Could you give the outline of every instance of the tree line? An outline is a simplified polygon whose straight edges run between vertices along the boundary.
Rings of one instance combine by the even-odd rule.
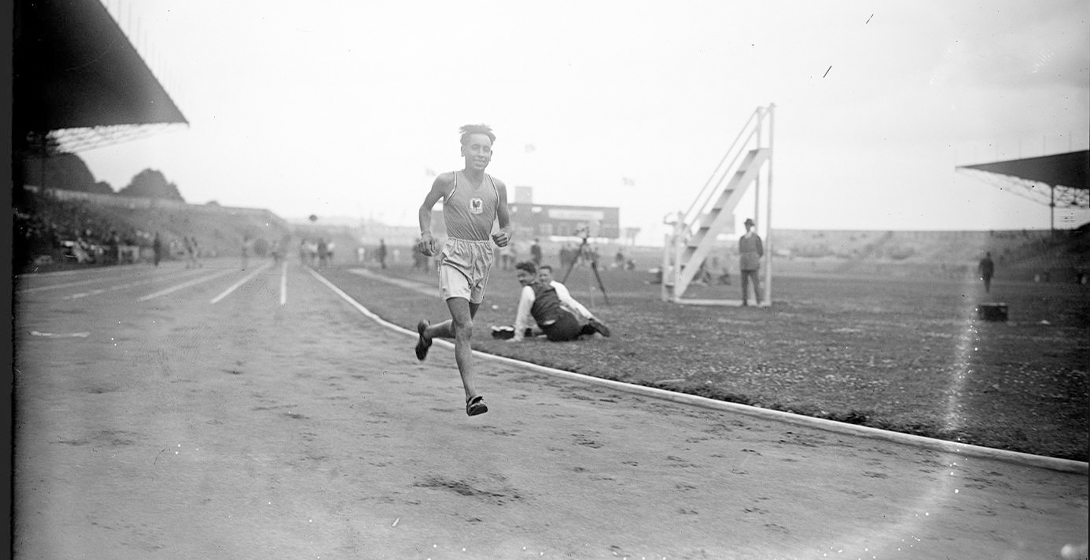
[[[78,155],[70,153],[59,153],[44,158],[35,156],[28,157],[23,160],[23,184],[36,186],[43,188],[112,195],[165,199],[185,202],[176,185],[168,180],[161,171],[148,168],[141,171],[132,178],[129,184],[116,191],[107,181],[96,181],[86,164]]]

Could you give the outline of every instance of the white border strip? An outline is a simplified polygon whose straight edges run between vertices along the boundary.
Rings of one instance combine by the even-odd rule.
[[[211,304],[216,304],[230,294],[235,290],[251,280],[264,270],[272,266],[271,263],[266,262],[248,275],[231,286],[210,301]]]
[[[392,323],[386,321],[363,306],[356,301],[350,296],[309,267],[305,267],[305,270],[339,296],[367,317],[386,327],[415,337],[419,336],[417,332],[409,330]],[[449,347],[453,348],[453,344],[448,343]],[[447,342],[440,339],[438,342]]]
[[[131,264],[123,264],[96,266],[82,269],[71,269],[58,271],[42,272],[30,272],[12,275],[15,278],[44,277],[61,276],[66,276],[104,272],[115,271],[127,268],[134,268],[139,265]]]
[[[171,279],[170,277],[160,276],[156,277],[112,286],[68,295],[61,298],[63,300],[69,300],[78,299],[111,291],[159,282]],[[186,272],[177,274],[177,276],[187,276],[197,272],[196,270],[191,271],[187,270]]]
[[[843,434],[880,439],[896,443],[973,457],[1001,460],[1029,466],[1084,475],[1090,472],[1088,463],[966,444],[885,430],[746,405],[599,378],[552,368],[474,350],[474,355],[500,362],[575,381],[603,386],[626,392],[688,405],[743,414],[768,420],[779,421]],[[360,312],[380,324],[396,331],[416,337],[418,333],[386,321],[363,306],[316,272],[308,268],[310,273]],[[453,343],[437,338],[434,342],[453,349]]]
[[[17,291],[18,294],[26,294],[58,289],[74,287],[101,283],[113,280],[118,280],[123,278],[122,276],[112,277],[107,277],[103,274],[101,277],[71,282],[22,289]]]
[[[234,271],[233,269],[228,269],[218,273],[208,276],[195,279],[145,296],[138,298],[136,302],[141,302],[172,293],[181,289],[202,283],[224,275]]]

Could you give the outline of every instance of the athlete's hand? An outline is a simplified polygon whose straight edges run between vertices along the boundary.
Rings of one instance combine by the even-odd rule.
[[[496,233],[492,234],[492,238],[495,244],[501,248],[507,246],[510,240],[510,235],[506,232],[501,230]]]
[[[431,257],[435,255],[437,251],[437,243],[430,233],[424,233],[417,245],[417,251],[426,256]]]

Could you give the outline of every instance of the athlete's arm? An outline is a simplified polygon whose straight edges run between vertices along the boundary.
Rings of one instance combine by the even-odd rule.
[[[417,250],[428,256],[433,256],[437,250],[437,244],[431,233],[432,210],[435,204],[446,196],[453,181],[453,174],[448,172],[436,177],[418,212],[418,218],[421,235],[421,242]]]
[[[511,341],[523,341],[525,329],[531,326],[532,316],[530,311],[534,302],[535,298],[533,289],[528,286],[524,286],[520,294],[520,298],[514,328],[514,337]]]
[[[500,230],[491,236],[498,247],[505,247],[510,242],[512,234],[512,227],[510,223],[509,213],[507,201],[508,201],[506,185],[501,181],[495,180],[498,195],[497,210],[497,219]]]
[[[572,297],[568,289],[561,283],[554,281],[551,284],[556,292],[561,304],[566,307],[575,314],[585,320],[595,317],[585,306],[584,306]]]

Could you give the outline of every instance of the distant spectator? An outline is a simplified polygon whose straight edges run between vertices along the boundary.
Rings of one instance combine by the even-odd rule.
[[[186,256],[186,268],[190,268],[195,262],[194,249],[191,241],[189,236],[185,236],[183,239],[184,248]]]
[[[705,285],[711,285],[713,281],[713,278],[708,266],[708,262],[706,258],[701,263],[693,279],[694,283]]]
[[[121,264],[121,241],[120,237],[115,231],[111,231],[108,241],[109,245],[111,258],[114,264]]]
[[[158,268],[162,258],[162,254],[163,248],[161,238],[159,232],[156,232],[152,243],[154,266]]]
[[[328,246],[324,238],[319,238],[317,248],[318,246],[318,266],[323,267],[328,265]]]
[[[576,254],[575,249],[566,244],[559,249],[559,259],[561,268],[569,268],[573,266],[576,259]]]
[[[316,261],[318,253],[318,242],[313,240],[308,240],[306,244],[306,249],[307,255],[306,259],[308,265],[314,265]]]
[[[722,285],[731,285],[731,282],[729,270],[725,260],[721,260],[718,256],[712,256],[709,270],[714,278],[715,282]]]
[[[252,238],[248,234],[244,236],[241,249],[241,260],[242,270],[246,270],[248,264],[249,254],[253,248],[254,242]]]
[[[274,260],[274,264],[279,265],[283,255],[282,253],[282,249],[279,242],[274,240],[270,249],[271,254]]]
[[[382,269],[386,269],[388,267],[386,266],[387,248],[384,239],[380,239],[380,243],[376,253],[376,257],[378,260]]]
[[[742,290],[742,306],[748,305],[748,288],[751,280],[753,284],[753,291],[756,304],[761,305],[761,294],[759,276],[760,259],[763,255],[763,245],[760,237],[755,230],[755,222],[748,217],[744,223],[747,232],[739,240],[740,264],[740,270]]]
[[[190,249],[189,256],[190,259],[194,268],[199,268],[203,266],[200,260],[200,247],[197,240],[194,236],[188,237],[188,248]]]
[[[530,249],[531,259],[535,266],[540,266],[542,259],[542,250],[539,244],[539,240],[535,238],[532,243]]]
[[[990,252],[986,252],[985,256],[979,262],[978,267],[978,271],[985,287],[986,293],[990,293],[990,286],[992,278],[994,274],[995,266]]]

